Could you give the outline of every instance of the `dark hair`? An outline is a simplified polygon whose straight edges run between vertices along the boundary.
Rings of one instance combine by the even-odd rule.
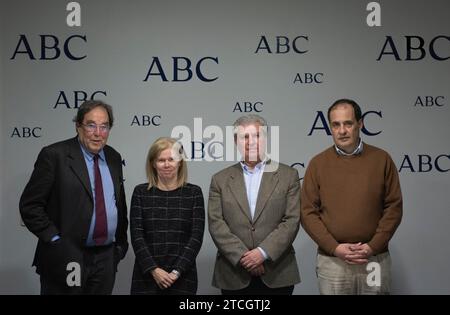
[[[107,112],[109,120],[109,127],[111,128],[113,125],[114,120],[112,107],[104,102],[99,100],[88,100],[84,102],[83,102],[78,109],[76,116],[73,118],[73,122],[75,122],[78,126],[82,124],[85,115],[92,110],[97,107],[101,107],[105,109]]]
[[[348,104],[352,106],[353,108],[354,114],[356,121],[360,121],[362,117],[361,109],[359,105],[353,100],[349,99],[340,99],[336,101],[329,107],[327,117],[328,115],[328,121],[330,124],[330,114],[333,109],[339,105],[346,104]]]

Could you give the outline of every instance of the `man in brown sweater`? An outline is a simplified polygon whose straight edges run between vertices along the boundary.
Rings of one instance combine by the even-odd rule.
[[[343,99],[335,101],[328,111],[328,117],[333,137],[334,145],[313,158],[309,164],[304,179],[302,192],[301,221],[305,230],[318,245],[317,272],[320,294],[388,294],[390,290],[390,258],[388,250],[388,243],[400,223],[402,216],[402,197],[398,174],[394,163],[388,153],[376,147],[363,143],[359,135],[363,124],[360,107],[352,100]]]

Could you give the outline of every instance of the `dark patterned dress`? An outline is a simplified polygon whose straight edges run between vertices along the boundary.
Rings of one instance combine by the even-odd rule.
[[[131,240],[136,258],[132,277],[131,294],[164,294],[173,295],[196,294],[198,285],[196,263],[196,258],[202,245],[205,221],[204,201],[202,192],[200,187],[189,183],[172,191],[164,191],[154,187],[147,191],[148,184],[142,184],[135,187],[131,201],[130,218]],[[180,276],[170,288],[161,290],[151,275],[151,270],[159,267],[170,273],[174,268],[180,272]]]

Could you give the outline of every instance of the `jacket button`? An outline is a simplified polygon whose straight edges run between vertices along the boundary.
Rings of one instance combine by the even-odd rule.
[[[255,231],[255,228],[253,227],[252,226],[251,231]]]

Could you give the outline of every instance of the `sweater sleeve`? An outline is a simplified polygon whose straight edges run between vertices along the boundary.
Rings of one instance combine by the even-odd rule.
[[[385,171],[385,187],[383,205],[383,213],[374,235],[368,244],[374,252],[374,254],[378,254],[384,249],[388,247],[388,242],[389,242],[401,221],[403,209],[402,202],[402,196],[398,173],[395,165],[390,156],[387,155]]]
[[[317,168],[314,158],[310,163],[305,174],[301,195],[301,224],[310,237],[317,243],[320,248],[330,255],[333,255],[336,248],[339,244],[327,229],[320,215],[321,208],[320,193],[320,188]]]

